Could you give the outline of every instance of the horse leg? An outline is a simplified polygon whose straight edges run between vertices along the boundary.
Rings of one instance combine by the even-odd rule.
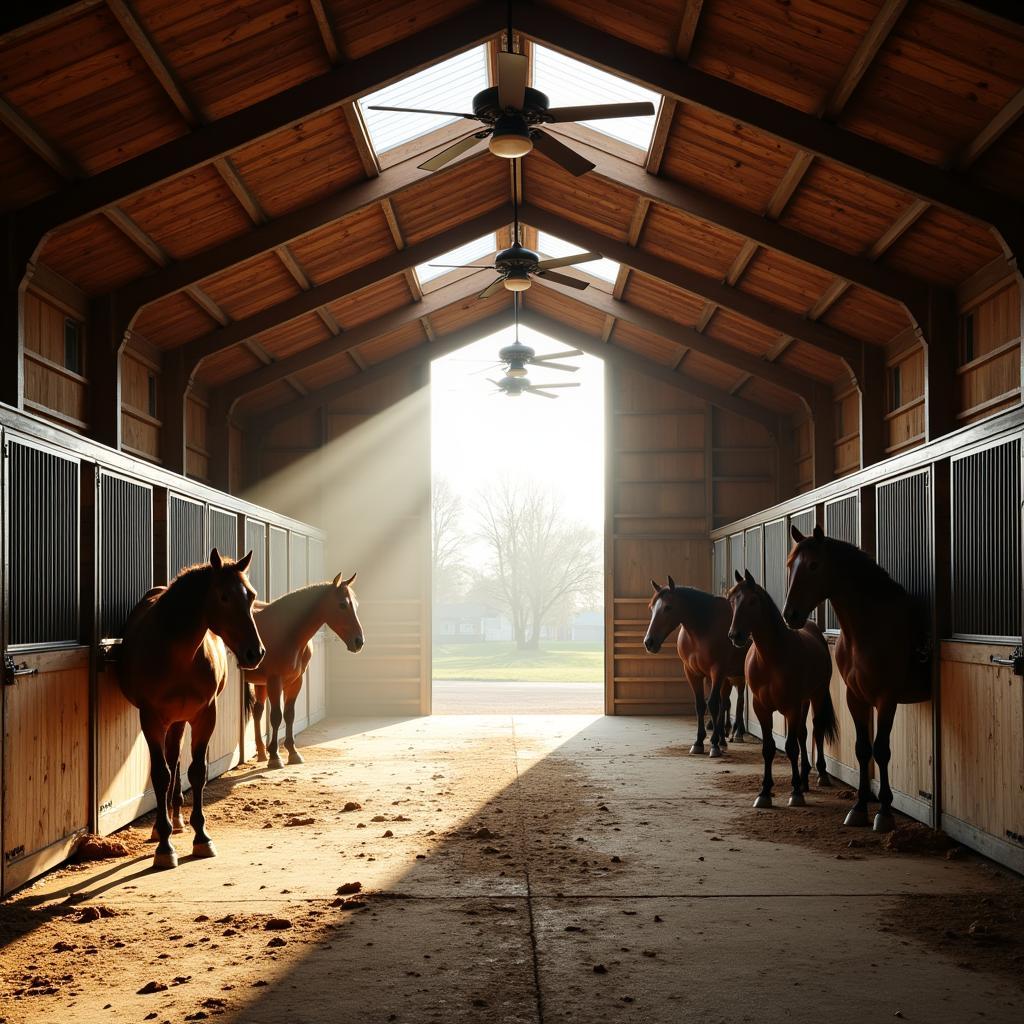
[[[890,786],[888,768],[891,754],[890,739],[897,706],[895,702],[882,705],[878,712],[876,733],[873,750],[875,760],[879,770],[879,792],[880,808],[874,819],[874,832],[886,832],[894,830],[895,822],[891,811],[893,796]]]
[[[266,700],[266,687],[256,688],[254,687],[254,693],[259,693],[262,689],[263,697],[261,701],[258,696],[255,697],[252,712],[257,761],[266,761],[268,757],[263,731],[263,717]]]
[[[854,721],[856,736],[855,749],[859,767],[859,783],[857,800],[854,806],[848,813],[844,821],[846,826],[865,827],[868,823],[867,805],[871,798],[870,779],[870,761],[872,754],[872,746],[870,738],[871,706],[862,700],[847,687],[847,704]]]
[[[812,728],[812,741],[816,756],[815,766],[817,774],[817,785],[821,788],[830,788],[832,783],[828,772],[824,749],[825,741],[825,730],[819,719],[819,711],[821,703],[820,697],[818,701],[811,700],[814,713]]]
[[[720,705],[722,694],[722,680],[720,676],[713,679],[708,706],[714,727],[711,738],[709,757],[717,758],[722,756],[722,736],[721,729],[722,719],[720,711]]]
[[[267,681],[267,696],[270,706],[271,738],[267,747],[268,757],[268,768],[275,769],[284,767],[278,752],[279,747],[278,738],[279,730],[282,720],[282,684],[279,677],[270,677]]]
[[[181,783],[180,762],[180,749],[185,723],[181,722],[170,725],[164,743],[165,756],[172,779],[170,798],[172,829],[173,833],[179,833],[184,831],[184,821],[182,813],[183,799]]]
[[[205,815],[203,805],[203,795],[207,777],[207,761],[208,745],[216,724],[217,711],[215,701],[209,704],[191,724],[192,740],[192,760],[188,770],[188,777],[192,787],[192,808],[190,823],[194,831],[193,846],[193,856],[203,858],[216,856],[216,850],[205,829]]]
[[[158,842],[154,858],[154,868],[177,868],[177,855],[170,841],[172,826],[168,813],[168,792],[171,780],[171,775],[165,757],[164,743],[167,729],[163,722],[143,711],[140,715],[142,730],[148,746],[151,760],[151,777],[156,798],[156,814],[154,829]]]
[[[293,732],[293,726],[295,715],[295,705],[298,695],[298,691],[286,700],[284,707],[285,739],[284,744],[288,752],[288,765],[303,764],[305,759],[296,750]]]
[[[792,790],[788,805],[792,807],[801,807],[806,806],[799,766],[800,730],[798,705],[796,713],[786,713],[787,731],[785,749],[791,765],[792,781]]]
[[[772,790],[773,786],[772,765],[776,750],[776,746],[773,735],[773,720],[771,711],[754,699],[754,712],[760,724],[762,733],[762,752],[764,764],[763,780],[761,790],[753,805],[756,808],[772,808]]]
[[[704,742],[706,734],[705,725],[706,704],[705,697],[704,679],[700,676],[696,682],[688,676],[688,680],[695,700],[697,724],[697,736],[688,753],[693,754],[704,754]]]
[[[720,714],[719,732],[720,736],[720,744],[724,751],[727,746],[731,720],[731,685],[726,681],[722,686],[720,692],[721,707]]]
[[[807,746],[807,728],[806,723],[809,710],[809,702],[804,702],[801,706],[798,733],[801,761],[801,784],[803,793],[810,790],[809,779],[811,767]]]
[[[746,687],[745,680],[742,680],[736,687],[736,692],[737,706],[732,733],[732,740],[739,742],[743,742],[746,734],[745,721],[745,697]]]

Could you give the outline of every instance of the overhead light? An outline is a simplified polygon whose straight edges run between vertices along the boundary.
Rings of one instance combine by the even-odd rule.
[[[524,378],[527,376],[527,372],[524,366],[520,365],[512,365],[507,371],[507,376],[513,378]]]
[[[528,271],[524,268],[512,268],[504,279],[504,285],[507,290],[515,292],[521,292],[530,288],[531,284],[531,280]]]
[[[498,118],[489,141],[488,146],[491,153],[502,158],[513,159],[524,157],[532,151],[533,143],[525,122],[521,116],[515,115],[505,115]]]

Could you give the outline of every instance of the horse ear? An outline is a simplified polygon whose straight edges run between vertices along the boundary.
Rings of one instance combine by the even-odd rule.
[[[740,574],[738,570],[734,570],[735,579],[737,583],[743,583],[743,578]]]
[[[220,554],[217,548],[213,547],[209,559],[210,563],[215,569],[220,570],[223,564]]]
[[[342,573],[340,572],[333,578],[332,585],[337,588],[342,578]]]
[[[825,537],[825,533],[820,524],[816,524],[814,528],[813,534],[815,541],[822,541]]]
[[[745,578],[748,583],[755,583],[754,578],[748,569],[745,569]]]
[[[670,574],[667,578],[668,587],[671,589],[675,589],[676,585],[674,580]]]
[[[353,583],[357,576],[357,572],[354,572],[348,579],[343,581],[345,586],[349,586]]]
[[[800,531],[795,524],[791,524],[790,529],[790,533],[793,540],[797,545],[801,543],[807,538]]]
[[[253,550],[251,550],[235,563],[235,568],[241,573],[247,570],[252,560],[253,554]]]
[[[655,581],[651,578],[651,583],[655,593],[660,593],[661,589],[662,589],[660,585]]]

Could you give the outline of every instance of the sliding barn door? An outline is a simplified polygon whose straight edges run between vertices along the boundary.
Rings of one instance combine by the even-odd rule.
[[[693,712],[692,695],[675,652],[674,633],[657,656],[646,653],[642,641],[648,624],[652,577],[663,583],[670,573],[678,584],[710,589],[709,532],[711,528],[706,439],[711,422],[708,406],[676,389],[629,372],[606,365],[608,388],[606,555],[606,712],[610,714],[679,714]]]
[[[328,644],[328,703],[335,714],[426,714],[430,713],[431,663],[430,634],[430,423],[429,366],[412,373],[401,372],[353,393],[326,411],[326,445],[321,453],[324,506],[323,525],[327,533],[326,575],[359,573],[356,586],[366,645],[360,654],[352,654],[333,636]]]

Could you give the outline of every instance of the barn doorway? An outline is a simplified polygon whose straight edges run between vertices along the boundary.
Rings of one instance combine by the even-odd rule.
[[[498,352],[515,340],[510,327],[434,361],[431,374],[432,701],[434,714],[601,714],[604,704],[605,381],[602,360],[577,353],[559,363],[574,370],[527,365],[528,383],[540,389],[512,396]],[[572,349],[556,336],[521,327],[519,339],[539,356]]]

